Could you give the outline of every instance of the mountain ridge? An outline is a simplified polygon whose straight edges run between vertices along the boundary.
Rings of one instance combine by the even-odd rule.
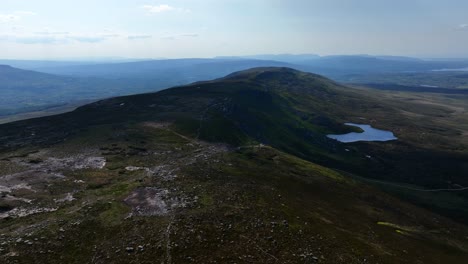
[[[419,149],[418,145],[408,145],[405,134],[397,133],[402,142],[372,143],[346,145],[326,138],[327,132],[344,132],[353,130],[341,123],[345,120],[367,118],[380,111],[396,112],[388,105],[376,104],[373,98],[354,92],[323,77],[285,68],[258,68],[229,75],[225,78],[167,89],[159,92],[112,98],[85,105],[70,113],[0,125],[0,192],[5,199],[0,201],[0,227],[2,248],[0,258],[3,262],[80,263],[86,262],[139,263],[169,262],[176,263],[232,263],[242,261],[258,263],[419,263],[464,263],[468,258],[467,227],[434,212],[434,208],[425,209],[405,201],[403,196],[384,192],[354,176],[370,176],[360,172],[382,173],[395,164],[408,171],[415,164],[429,165],[427,177],[434,168],[432,161],[424,156],[413,156],[410,164],[392,162],[396,157],[392,149],[410,148]],[[376,175],[390,178],[395,175]]]

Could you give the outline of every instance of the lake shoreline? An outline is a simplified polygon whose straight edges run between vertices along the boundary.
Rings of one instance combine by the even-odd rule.
[[[328,138],[336,140],[343,143],[350,143],[363,141],[366,142],[384,142],[388,141],[397,140],[398,138],[394,136],[393,132],[389,131],[381,130],[373,128],[371,125],[363,124],[349,123],[345,123],[345,125],[349,126],[358,127],[364,131],[361,133],[353,132],[345,134],[331,134],[327,135]]]

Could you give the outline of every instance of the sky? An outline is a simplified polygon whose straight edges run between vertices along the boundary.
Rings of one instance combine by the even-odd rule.
[[[0,0],[0,59],[67,59],[90,58],[175,58],[229,56],[261,54],[302,54],[307,53],[323,55],[352,54],[392,55],[441,58],[468,57],[468,1],[464,0],[160,0]]]

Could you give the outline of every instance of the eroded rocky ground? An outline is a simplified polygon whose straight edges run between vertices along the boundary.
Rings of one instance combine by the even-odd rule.
[[[114,203],[123,208],[122,213],[123,220],[138,217],[167,216],[177,209],[196,205],[198,198],[182,193],[172,183],[184,167],[190,166],[198,161],[216,160],[215,156],[228,151],[227,146],[210,144],[189,139],[168,129],[168,124],[146,123],[138,126],[172,141],[168,143],[155,141],[155,148],[147,148],[147,141],[130,141],[127,132],[113,132],[111,142],[118,142],[103,146],[81,145],[75,141],[45,148],[29,149],[21,149],[16,152],[3,154],[0,161],[0,193],[1,197],[0,218],[1,223],[0,252],[7,262],[14,261],[22,254],[14,248],[24,244],[29,246],[42,244],[45,238],[26,239],[40,233],[44,230],[66,221],[56,217],[58,213],[74,215],[78,212],[89,210],[95,205],[105,201],[109,205]],[[44,219],[40,223],[27,226],[16,224],[19,219],[24,219],[30,217]],[[113,197],[114,192],[103,194],[102,193],[117,186],[124,189],[123,196]],[[87,217],[75,217],[68,225],[79,226]],[[60,241],[64,238],[65,227],[61,226],[58,231]],[[137,248],[126,247],[126,251],[131,252]],[[40,251],[45,255],[53,251]],[[143,251],[143,246],[138,246],[139,251]],[[167,235],[165,230],[163,237]]]

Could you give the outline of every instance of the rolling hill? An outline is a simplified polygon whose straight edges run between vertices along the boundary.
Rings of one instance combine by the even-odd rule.
[[[352,55],[321,56],[307,54],[301,55],[285,55],[259,55],[232,57],[217,57],[213,59],[169,59],[153,60],[118,63],[94,63],[86,65],[81,64],[75,65],[58,64],[57,66],[28,67],[24,68],[52,74],[82,77],[129,78],[149,79],[162,78],[161,75],[174,75],[184,80],[188,77],[192,81],[196,81],[221,77],[235,71],[244,70],[255,67],[287,67],[299,70],[323,74],[330,78],[335,78],[339,79],[351,74],[422,72],[441,69],[452,69],[468,67],[467,60],[454,61],[442,60],[434,61],[406,57],[386,56]]]
[[[0,92],[2,95],[0,99],[0,116],[7,116],[22,113],[26,113],[43,110],[56,107],[65,106],[72,104],[88,102],[101,98],[119,94],[119,86],[112,81],[95,79],[82,79],[60,76],[15,68],[5,65],[0,65]]]
[[[452,183],[466,186],[466,146],[449,141],[444,133],[428,130],[425,120],[418,126],[395,106],[361,91],[350,89],[321,76],[285,68],[254,68],[211,81],[200,82],[152,93],[113,98],[83,106],[70,113],[0,125],[0,190],[3,196],[0,206],[1,259],[6,263],[35,261],[51,263],[107,262],[120,263],[232,263],[237,262],[260,263],[463,263],[468,260],[468,229],[462,221],[467,219],[466,202],[462,194],[447,194],[431,196],[408,196],[403,193],[378,189],[371,181],[415,188],[436,188],[447,184],[440,172],[450,175]],[[374,126],[394,131],[400,140],[392,142],[343,144],[327,138],[326,134],[349,132],[353,129],[342,124],[349,121],[370,123]],[[433,137],[430,145],[418,136],[423,130]]]

